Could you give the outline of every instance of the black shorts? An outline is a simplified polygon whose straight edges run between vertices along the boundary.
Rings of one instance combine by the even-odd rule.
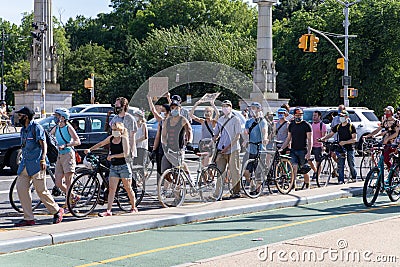
[[[322,160],[322,147],[313,147],[311,151],[311,154],[315,156],[316,163],[317,162],[321,162]]]

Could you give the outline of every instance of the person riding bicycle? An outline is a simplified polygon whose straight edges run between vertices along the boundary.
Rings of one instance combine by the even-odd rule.
[[[280,152],[281,152],[291,143],[290,155],[294,173],[294,177],[296,177],[299,170],[307,169],[309,168],[308,163],[306,166],[307,160],[310,160],[312,145],[312,130],[311,126],[307,121],[303,120],[303,110],[300,108],[294,108],[294,119],[289,125],[288,134],[287,138],[281,147]],[[310,178],[308,173],[304,173],[304,185],[306,189],[310,188]]]
[[[178,153],[181,153],[180,157],[184,158],[184,152],[183,150],[185,143],[189,145],[192,140],[192,128],[189,122],[186,118],[181,115],[181,105],[179,101],[173,100],[170,105],[170,116],[164,120],[161,136],[161,140],[164,152],[161,164],[162,173],[166,170],[171,168],[174,166],[178,166],[181,164],[178,160],[179,156]],[[189,168],[186,163],[183,162],[184,169],[190,178]]]
[[[338,170],[339,174],[338,183],[343,185],[344,181],[344,169],[346,157],[350,170],[351,175],[353,180],[356,180],[357,173],[355,167],[355,160],[353,144],[357,141],[357,134],[354,125],[349,122],[349,114],[346,110],[342,110],[340,114],[340,123],[331,129],[331,133],[330,133],[318,140],[323,141],[327,140],[337,133],[339,144],[343,151],[335,151],[341,155],[338,158]]]
[[[247,146],[246,144],[247,149],[246,153],[243,158],[242,162],[245,163],[249,159],[255,159],[257,156],[258,150],[263,151],[265,150],[265,145],[269,144],[268,143],[268,126],[266,121],[262,115],[262,108],[261,104],[257,102],[253,102],[250,106],[251,108],[249,114],[252,117],[246,121],[245,128],[245,134],[249,135]],[[251,173],[255,171],[257,167],[253,162],[247,166],[244,175],[248,181]],[[250,185],[252,186],[250,194],[257,194],[256,190],[260,190],[257,188],[255,188],[255,185]],[[262,159],[265,160],[264,154]]]
[[[57,108],[54,112],[54,119],[56,126],[49,133],[55,136],[58,147],[58,155],[55,168],[55,180],[56,186],[62,190],[66,195],[71,185],[72,177],[74,176],[76,165],[76,159],[75,152],[73,148],[74,146],[78,146],[81,144],[80,139],[77,134],[73,127],[69,124],[68,120],[70,116],[68,109],[64,108]],[[73,196],[72,203],[76,202],[80,196]],[[65,205],[64,209],[67,207]]]
[[[384,150],[383,154],[385,163],[390,169],[391,165],[390,158],[390,154],[396,150],[390,145],[396,142],[394,140],[398,137],[399,133],[400,124],[398,120],[394,118],[394,108],[391,106],[389,106],[384,109],[385,113],[385,118],[382,123],[379,127],[369,134],[364,136],[363,139],[373,137],[379,133],[379,134],[383,136],[383,140],[382,142],[384,146]]]

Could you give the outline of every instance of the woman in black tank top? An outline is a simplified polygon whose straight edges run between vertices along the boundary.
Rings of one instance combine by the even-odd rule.
[[[118,122],[112,125],[112,135],[108,137],[104,140],[84,152],[87,153],[105,145],[109,144],[109,153],[107,160],[111,162],[109,180],[109,192],[108,196],[107,211],[99,213],[99,216],[112,216],[112,207],[117,187],[120,179],[122,180],[124,188],[128,194],[132,208],[131,207],[131,212],[138,212],[136,205],[136,198],[131,186],[132,180],[132,173],[127,163],[126,159],[130,152],[129,139],[127,130],[121,122]]]

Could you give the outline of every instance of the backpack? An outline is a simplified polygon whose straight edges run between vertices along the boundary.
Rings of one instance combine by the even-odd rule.
[[[45,130],[44,131],[46,139],[47,147],[47,157],[50,163],[54,163],[57,161],[58,155],[58,149],[57,149],[55,137],[51,135]],[[37,125],[35,122],[35,126],[32,131],[35,141],[36,139],[36,129]]]

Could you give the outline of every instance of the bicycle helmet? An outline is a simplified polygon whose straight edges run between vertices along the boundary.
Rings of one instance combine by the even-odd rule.
[[[283,108],[279,108],[277,111],[277,113],[287,113],[287,110]]]
[[[53,112],[56,113],[63,117],[67,120],[70,118],[70,114],[68,109],[64,108],[55,108],[57,109]]]
[[[299,174],[306,174],[311,170],[311,166],[307,163],[305,163],[305,164],[300,167],[302,168],[299,168],[298,173]]]
[[[87,155],[86,155],[83,161],[83,164],[89,169],[94,169],[96,168],[98,163],[98,159],[95,155],[89,154]]]
[[[0,103],[0,105],[6,105],[6,102],[3,100],[1,100]]]

